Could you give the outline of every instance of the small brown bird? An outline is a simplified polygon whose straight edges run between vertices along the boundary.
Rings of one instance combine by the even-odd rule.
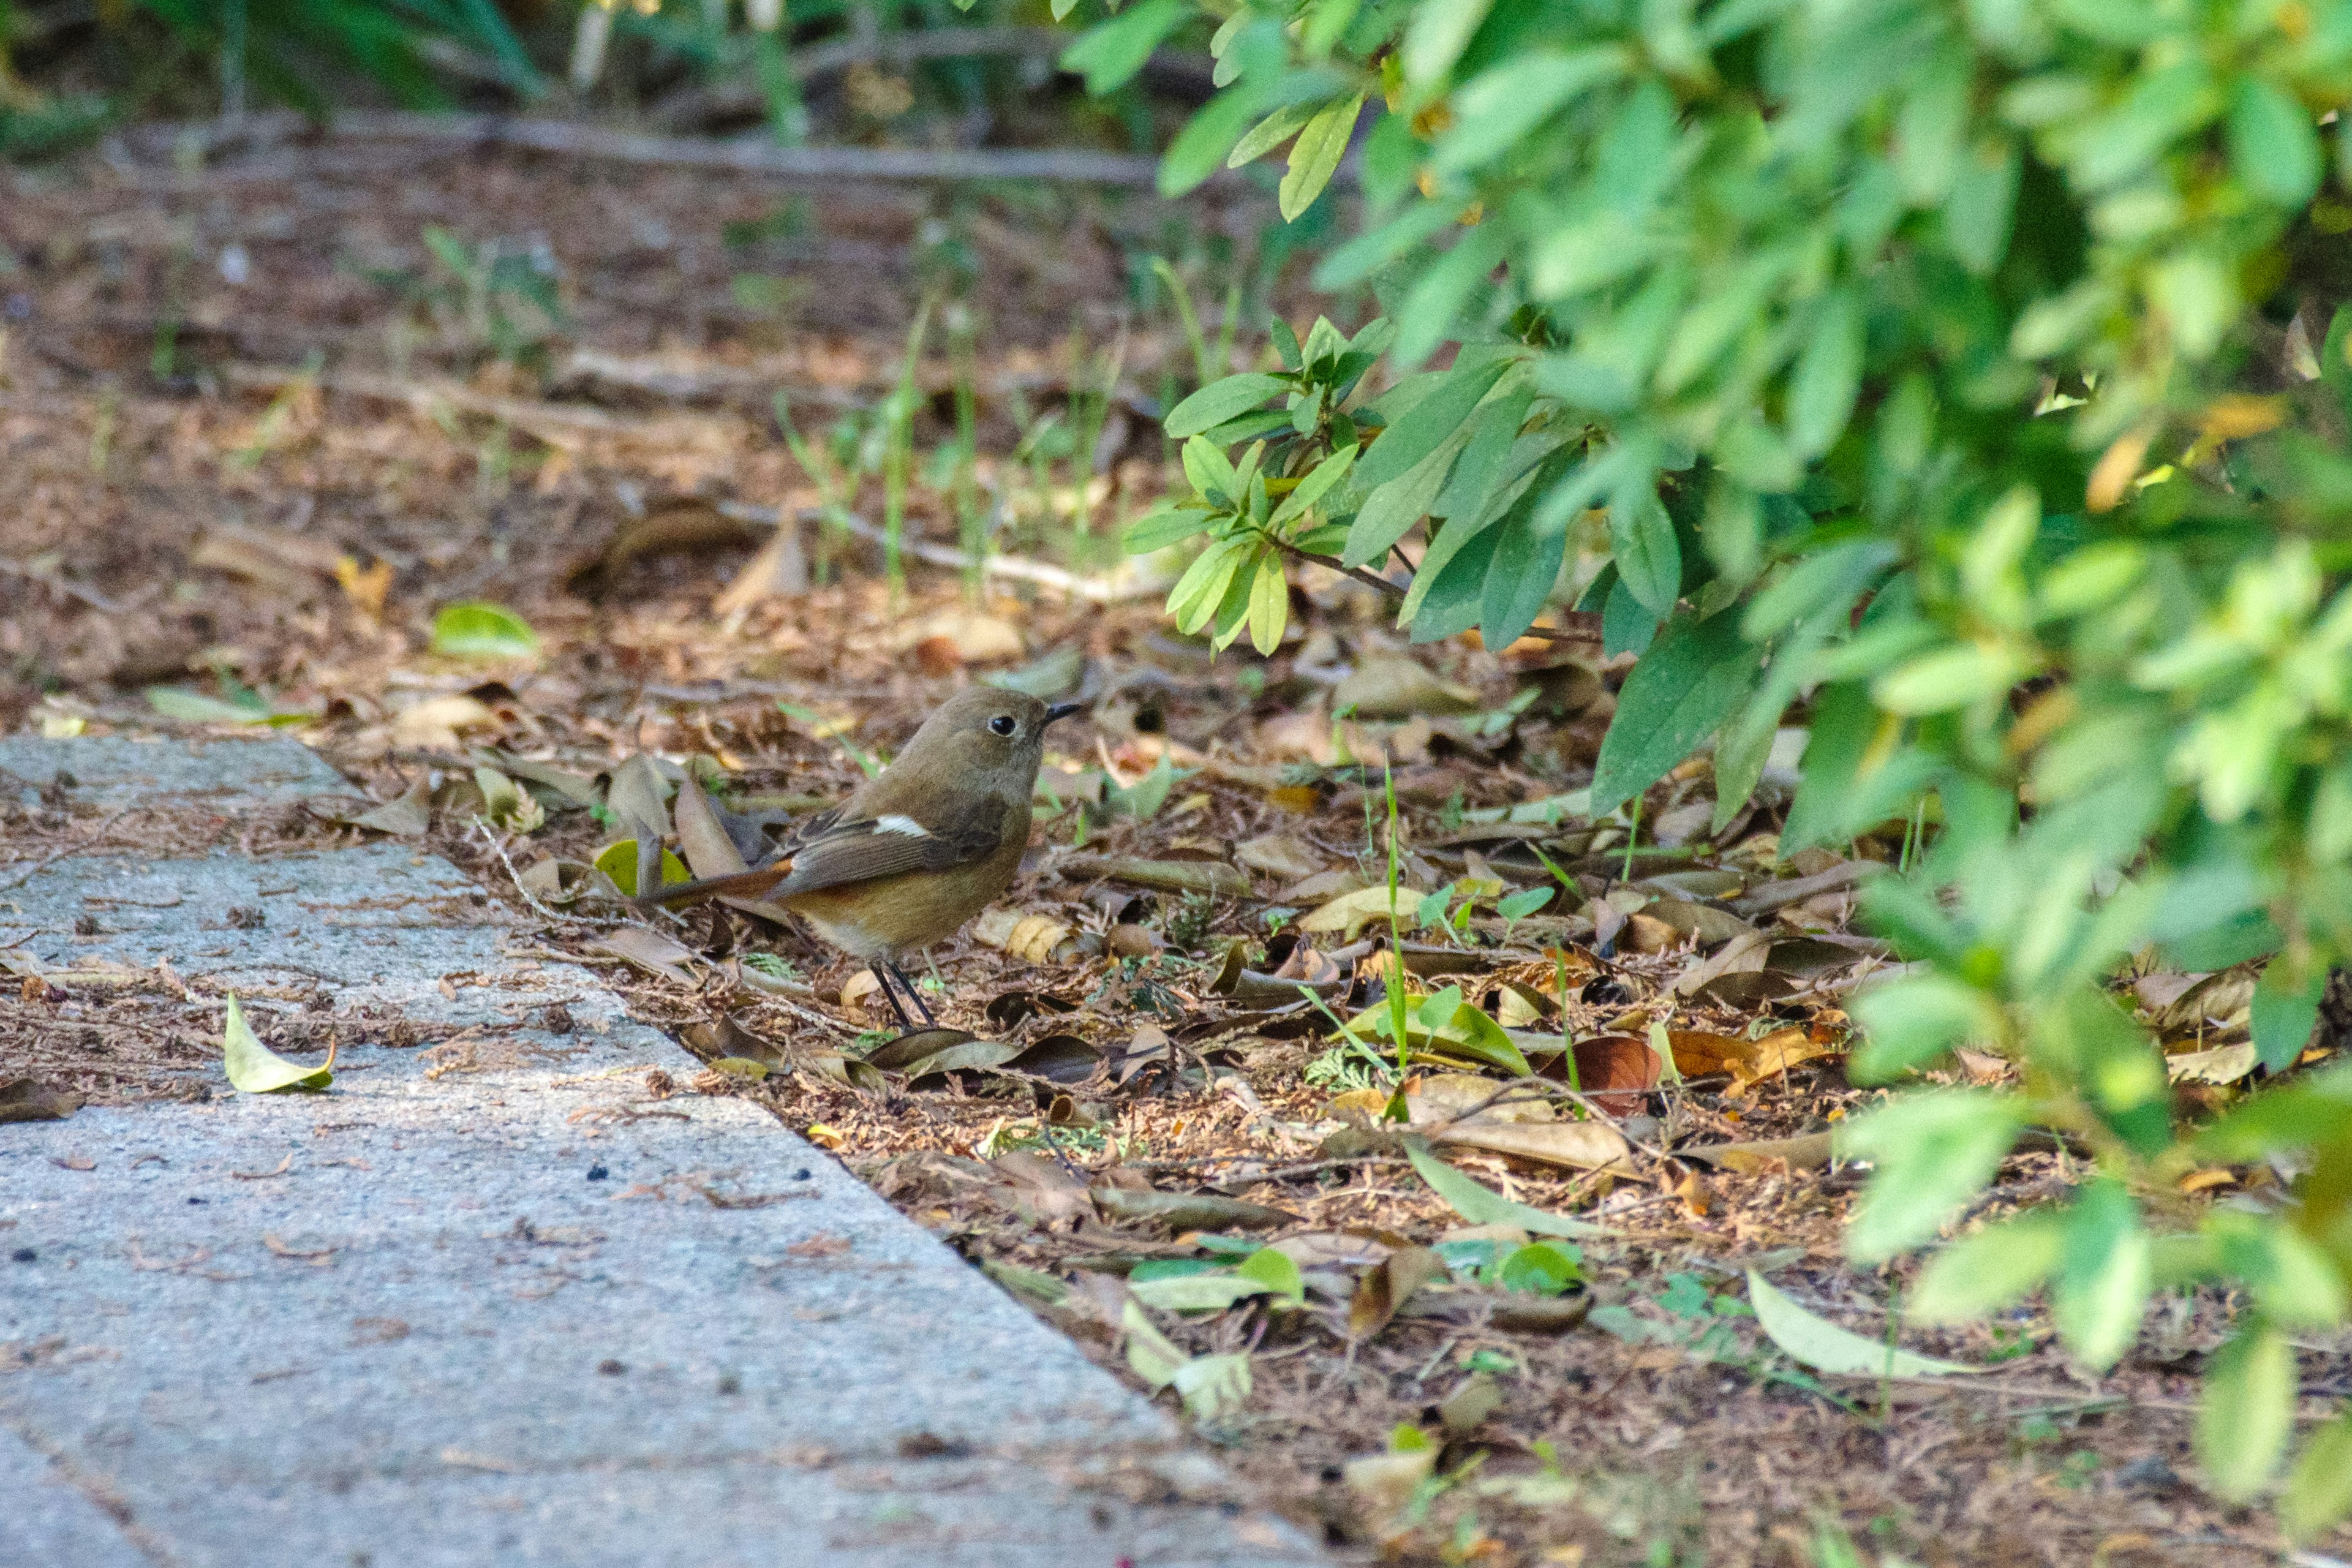
[[[897,960],[953,933],[1011,885],[1029,840],[1033,797],[1046,726],[1080,710],[1080,704],[1048,705],[1023,693],[975,686],[956,694],[931,713],[895,760],[835,808],[811,820],[777,858],[751,871],[664,888],[639,902],[669,906],[719,897],[761,898],[803,916],[827,942],[871,964],[894,1011],[910,1032],[916,1025],[889,983],[894,978],[928,1023],[936,1021]]]

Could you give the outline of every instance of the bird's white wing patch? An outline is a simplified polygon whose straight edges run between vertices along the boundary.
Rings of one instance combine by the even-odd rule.
[[[893,814],[881,816],[875,820],[874,830],[879,833],[894,833],[918,837],[931,837],[922,825],[907,816]]]

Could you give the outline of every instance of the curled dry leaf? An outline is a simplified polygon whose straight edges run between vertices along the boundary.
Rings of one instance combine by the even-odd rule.
[[[1429,1248],[1408,1245],[1391,1250],[1387,1257],[1360,1275],[1349,1307],[1348,1331],[1349,1338],[1360,1342],[1375,1337],[1422,1287],[1449,1278],[1449,1268],[1441,1256]]]
[[[421,837],[430,830],[432,789],[428,779],[421,775],[401,796],[370,810],[352,819],[355,826],[399,837]]]
[[[1577,1169],[1631,1171],[1630,1146],[1621,1131],[1601,1121],[1492,1124],[1475,1120],[1435,1131],[1434,1141],[1446,1145],[1475,1148],[1533,1162]]]
[[[750,868],[700,785],[689,773],[680,781],[675,805],[676,826],[682,858],[696,879],[709,879],[739,873]]]
[[[992,907],[977,917],[970,929],[974,938],[985,945],[998,949],[1022,963],[1041,964],[1075,952],[1072,927],[1050,917]]]
[[[1638,1111],[1647,1092],[1659,1085],[1663,1066],[1646,1040],[1628,1035],[1609,1035],[1575,1042],[1573,1048],[1577,1086],[1607,1113],[1622,1117]],[[1548,1076],[1565,1078],[1562,1065],[1557,1057],[1544,1067]]]
[[[1731,1093],[1742,1093],[1753,1084],[1780,1075],[1808,1060],[1838,1053],[1841,1047],[1826,1039],[1817,1039],[1805,1027],[1790,1026],[1753,1040],[1704,1031],[1670,1031],[1668,1037],[1678,1070],[1685,1077],[1700,1077],[1725,1072],[1732,1078]]]
[[[1294,884],[1326,868],[1328,858],[1297,835],[1278,833],[1260,836],[1235,846],[1234,857],[1244,867],[1273,876]]]
[[[625,830],[642,828],[656,837],[667,837],[672,827],[667,805],[671,785],[653,759],[640,752],[627,759],[614,773],[607,785],[605,803],[619,827]]]
[[[2261,1062],[2256,1046],[2250,1042],[2171,1055],[2165,1058],[2169,1081],[2221,1085],[2235,1082],[2250,1075]]]
[[[639,927],[621,926],[589,942],[587,950],[614,957],[685,985],[693,986],[698,983],[691,966],[699,962],[698,955],[681,944],[656,932]]]
[[[1730,942],[1757,934],[1754,927],[1741,918],[1708,904],[1678,898],[1660,898],[1647,905],[1641,912],[1667,925],[1684,936],[1695,937],[1701,950],[1710,950]]]
[[[1676,1150],[1677,1157],[1707,1163],[1720,1169],[1745,1174],[1765,1173],[1777,1170],[1808,1170],[1826,1167],[1834,1154],[1833,1133],[1824,1131],[1790,1138],[1744,1142],[1715,1145],[1686,1146]]]
[[[1350,940],[1364,924],[1375,921],[1385,922],[1393,917],[1407,929],[1416,923],[1416,910],[1422,891],[1401,886],[1392,893],[1385,886],[1360,889],[1341,894],[1306,915],[1297,922],[1300,931],[1318,934],[1336,932]]]
[[[496,723],[496,712],[480,700],[460,692],[427,698],[398,712],[391,721],[388,733],[393,746],[422,750],[456,750],[460,731]]]

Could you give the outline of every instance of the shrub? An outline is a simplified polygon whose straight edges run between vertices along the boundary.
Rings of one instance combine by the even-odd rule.
[[[1860,1077],[1895,1081],[1970,1041],[2023,1063],[2021,1090],[1906,1093],[1853,1127],[1848,1149],[1876,1163],[1849,1245],[1867,1263],[1926,1244],[1970,1201],[2027,1125],[2061,1129],[2094,1151],[2096,1170],[2065,1205],[1966,1237],[1927,1268],[1914,1302],[1941,1317],[1992,1310],[2047,1284],[2059,1333],[2095,1369],[2121,1357],[2154,1290],[2210,1279],[2240,1286],[2247,1310],[2210,1371],[2201,1442],[2210,1483],[2231,1500],[2261,1492],[2291,1447],[2295,1384],[2288,1335],[2343,1326],[2352,1263],[2352,1065],[2295,1075],[2336,964],[2352,953],[2352,140],[2333,114],[2352,96],[2352,3],[2153,5],[2138,0],[1251,0],[1215,26],[1218,92],[1173,142],[1162,175],[1171,192],[1286,146],[1286,216],[1318,199],[1361,119],[1362,232],[1321,262],[1321,286],[1375,285],[1394,323],[1276,338],[1281,369],[1214,382],[1170,413],[1193,494],[1133,529],[1135,549],[1208,536],[1169,602],[1182,626],[1271,648],[1282,629],[1281,556],[1304,553],[1370,575],[1420,543],[1398,619],[1420,641],[1477,628],[1496,648],[1529,630],[1581,538],[1610,555],[1580,600],[1614,650],[1641,649],[1600,759],[1591,805],[1607,812],[1709,743],[1722,825],[1754,789],[1777,725],[1798,710],[1811,731],[1783,852],[1921,819],[1928,851],[1868,889],[1868,915],[1919,968],[1858,998]],[[2149,952],[2200,971],[2263,957],[2252,1037],[2273,1084],[2200,1129],[2179,1118],[2160,1048],[2108,992],[2120,967]],[[2352,1509],[2352,1415],[2307,1443],[2283,1511],[2305,1534]],[[1096,28],[1072,53],[1100,89],[1195,13],[1184,0],[1146,0]],[[2264,1162],[2294,1174],[2286,1203],[2259,1214],[2184,1199],[2180,1179],[2200,1163]]]

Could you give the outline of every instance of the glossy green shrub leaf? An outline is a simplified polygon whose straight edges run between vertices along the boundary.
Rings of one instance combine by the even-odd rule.
[[[1181,401],[1168,415],[1163,426],[1170,437],[1181,440],[1200,434],[1255,409],[1274,396],[1290,390],[1288,382],[1271,374],[1253,373],[1231,376],[1208,384]]]
[[[1321,195],[1338,168],[1366,99],[1360,94],[1323,107],[1304,123],[1292,147],[1287,170],[1278,187],[1278,205],[1285,220],[1295,220]]]
[[[1610,812],[1665,775],[1729,718],[1752,685],[1758,664],[1754,648],[1741,638],[1732,617],[1725,614],[1703,620],[1686,614],[1672,621],[1626,679],[1596,764],[1591,797],[1594,813]]]
[[[2326,976],[2314,965],[2300,971],[2284,956],[2266,963],[2255,991],[2251,1006],[2252,1037],[2262,1064],[2275,1074],[2294,1063],[2313,1037]]]

